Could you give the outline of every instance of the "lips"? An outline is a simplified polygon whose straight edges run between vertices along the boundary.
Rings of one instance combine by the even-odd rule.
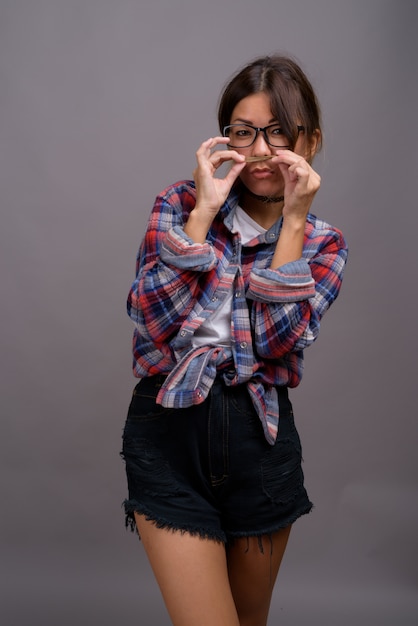
[[[257,179],[261,179],[270,178],[274,173],[273,169],[267,168],[256,168],[250,171],[251,176],[252,176]]]

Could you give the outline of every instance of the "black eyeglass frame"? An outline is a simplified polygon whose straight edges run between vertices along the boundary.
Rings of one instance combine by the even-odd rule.
[[[268,138],[267,133],[268,128],[277,127],[281,128],[279,124],[271,124],[265,127],[255,127],[249,124],[241,123],[242,124],[236,123],[238,124],[234,124],[226,125],[223,129],[223,137],[229,137],[226,133],[227,129],[239,126],[244,126],[250,128],[256,132],[255,136],[252,142],[245,146],[235,146],[231,144],[227,144],[232,148],[242,148],[242,149],[250,147],[254,144],[258,136],[259,132],[263,132],[264,138],[267,144],[275,148],[285,148],[288,146],[278,146],[271,144]],[[305,131],[305,127],[301,125],[297,125],[297,129],[298,133]]]

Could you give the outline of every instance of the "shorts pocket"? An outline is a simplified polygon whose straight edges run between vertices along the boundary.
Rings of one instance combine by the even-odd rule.
[[[158,448],[153,445],[152,441],[140,437],[134,438],[135,437],[125,436],[122,454],[126,464],[126,469],[130,498],[134,498],[139,499],[144,493],[160,497],[168,497],[180,493],[180,488],[174,476],[169,463]]]
[[[164,407],[160,404],[157,404],[156,399],[161,387],[164,377],[160,376],[153,376],[142,379],[136,386],[133,392],[128,411],[127,421],[148,420],[155,420],[172,413],[174,409]]]

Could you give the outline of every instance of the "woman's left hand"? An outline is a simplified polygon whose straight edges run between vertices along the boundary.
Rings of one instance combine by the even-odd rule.
[[[280,168],[284,182],[284,203],[282,213],[283,223],[271,265],[272,270],[288,263],[300,259],[302,255],[306,219],[315,195],[320,186],[320,177],[303,157],[289,150],[279,150],[272,161]]]
[[[274,158],[273,162],[277,164],[282,174],[284,181],[284,197],[283,218],[299,220],[305,220],[315,195],[320,186],[321,180],[319,175],[303,157],[290,150],[279,150]]]

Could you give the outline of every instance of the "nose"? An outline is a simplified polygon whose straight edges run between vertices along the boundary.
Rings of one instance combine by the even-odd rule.
[[[262,156],[271,154],[271,148],[267,142],[263,132],[259,130],[255,140],[252,147],[253,149],[252,151],[255,156]]]

